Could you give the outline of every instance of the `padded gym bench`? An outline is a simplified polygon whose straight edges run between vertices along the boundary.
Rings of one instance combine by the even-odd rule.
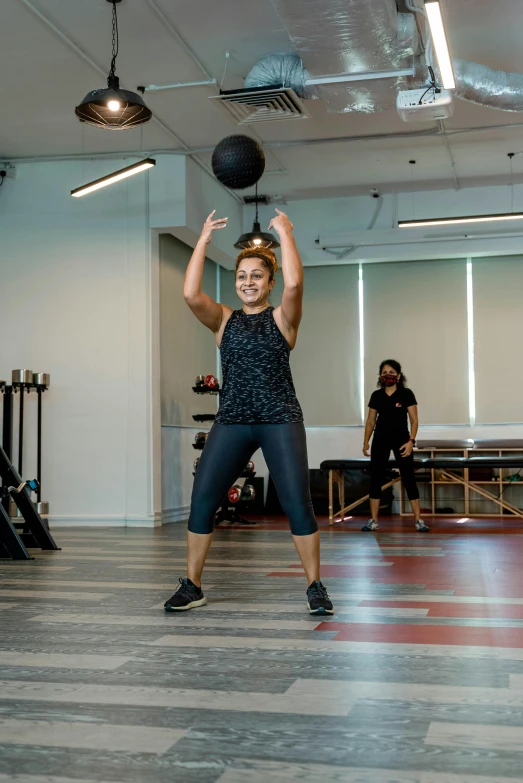
[[[422,468],[439,470],[446,479],[456,481],[516,516],[523,518],[523,511],[505,500],[501,497],[497,497],[489,493],[481,486],[456,472],[476,468],[515,468],[523,471],[523,457],[505,457],[493,456],[491,457],[463,457],[414,459],[414,467],[416,471]],[[369,495],[364,496],[345,507],[345,493],[344,470],[370,470],[370,460],[363,458],[345,460],[327,460],[321,463],[320,469],[329,473],[329,524],[334,525],[334,482],[338,487],[338,497],[340,509],[336,515],[343,521],[345,514],[369,499]],[[399,475],[383,486],[382,490],[392,486],[401,480]],[[388,469],[398,468],[397,460],[389,460]]]

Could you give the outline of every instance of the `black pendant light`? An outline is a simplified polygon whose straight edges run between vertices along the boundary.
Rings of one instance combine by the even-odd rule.
[[[262,232],[258,217],[258,203],[265,201],[263,197],[258,198],[258,185],[256,185],[254,201],[256,205],[256,213],[252,231],[242,234],[234,245],[235,248],[240,249],[254,248],[264,247],[270,249],[278,248],[280,244],[272,233]]]
[[[112,57],[111,66],[107,81],[107,87],[89,92],[81,103],[75,110],[75,114],[81,121],[104,129],[121,130],[132,128],[144,124],[150,120],[152,113],[138,94],[120,88],[119,79],[115,73],[116,59],[118,55],[119,41],[116,5],[122,0],[106,0],[113,5],[112,18]]]

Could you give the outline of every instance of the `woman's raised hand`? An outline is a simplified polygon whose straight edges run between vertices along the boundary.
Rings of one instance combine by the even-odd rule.
[[[213,219],[215,214],[216,210],[213,211],[206,220],[201,234],[201,238],[205,240],[206,244],[209,244],[211,241],[213,231],[222,229],[226,228],[228,219],[227,217],[218,219]]]
[[[268,230],[274,229],[280,238],[284,235],[291,235],[293,230],[293,225],[289,218],[285,213],[276,208],[277,216],[272,219],[269,225]]]

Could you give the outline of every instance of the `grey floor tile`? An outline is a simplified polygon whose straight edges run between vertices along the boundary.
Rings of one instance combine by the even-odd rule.
[[[83,592],[42,590],[40,589],[23,590],[17,589],[0,589],[0,596],[5,597],[22,598],[26,598],[32,601],[51,600],[64,601],[98,601],[110,597],[110,594]]]
[[[94,783],[93,779],[83,779],[68,777],[64,777],[23,774],[6,774],[0,773],[0,783]],[[109,781],[99,781],[96,783],[110,783]],[[112,781],[111,783],[123,783],[123,781]]]
[[[354,700],[349,697],[338,698],[302,695],[246,692],[209,691],[197,689],[176,689],[160,687],[127,686],[51,683],[39,682],[29,683],[0,680],[0,693],[3,700],[37,701],[55,703],[133,705],[162,706],[168,708],[207,709],[239,712],[280,713],[307,715],[347,715],[351,708]]]
[[[63,722],[4,719],[0,719],[0,741],[2,745],[10,744],[17,745],[34,745],[74,749],[79,748],[97,750],[121,751],[128,753],[164,753],[185,735],[184,731],[167,729],[112,725],[92,725],[81,722]]]
[[[425,740],[426,744],[455,748],[471,748],[494,749],[519,753],[519,763],[523,765],[523,726],[502,726],[490,725],[432,722],[429,727]]]
[[[56,668],[67,669],[113,670],[129,662],[133,658],[121,656],[110,656],[83,654],[69,654],[34,652],[24,652],[20,651],[14,652],[0,651],[0,665],[4,666]]]

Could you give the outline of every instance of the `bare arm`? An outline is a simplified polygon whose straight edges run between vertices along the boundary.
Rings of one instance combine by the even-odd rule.
[[[415,440],[417,435],[419,425],[418,414],[418,409],[417,405],[413,405],[408,408],[408,413],[410,421],[410,434],[411,438]]]
[[[375,409],[369,408],[368,415],[365,427],[364,441],[363,452],[365,456],[369,457],[369,444],[376,425],[377,417],[377,412]]]
[[[208,328],[215,333],[219,332],[225,312],[230,310],[215,301],[202,291],[202,282],[207,246],[211,240],[213,231],[225,228],[227,223],[227,218],[217,220],[213,220],[214,210],[206,221],[187,268],[184,283],[184,299],[197,318]]]
[[[279,235],[281,246],[284,287],[281,306],[276,309],[274,316],[280,329],[285,335],[290,345],[294,347],[302,315],[303,283],[303,267],[293,233],[293,225],[286,214],[277,209],[278,215],[270,222],[269,229],[274,228]]]
[[[410,422],[410,440],[405,444],[401,447],[400,451],[404,457],[408,456],[412,453],[414,445],[411,440],[415,440],[418,430],[418,412],[417,405],[413,405],[408,407],[408,414]]]

